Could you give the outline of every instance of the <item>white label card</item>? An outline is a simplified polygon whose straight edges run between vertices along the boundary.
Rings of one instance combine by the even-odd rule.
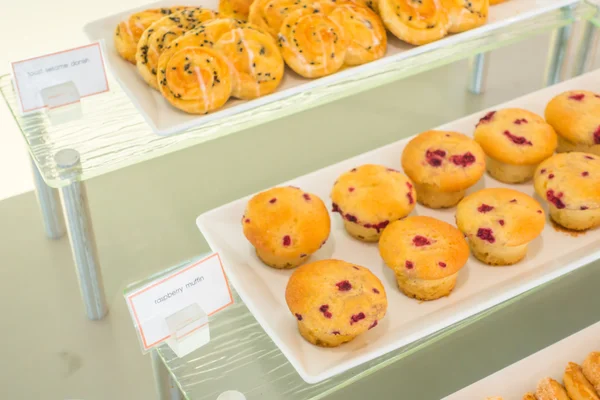
[[[109,91],[102,51],[100,43],[96,42],[88,45],[11,63],[14,81],[22,112],[25,113],[40,109],[48,106],[55,107],[72,103],[80,98]],[[43,96],[42,91],[55,87],[52,96]],[[74,85],[78,97],[73,100],[73,90],[66,84],[70,82]],[[65,88],[66,92],[61,94],[61,88]]]
[[[172,332],[167,322],[167,318],[196,302],[208,316],[210,316],[234,303],[218,252],[203,259],[160,278],[140,288],[126,294],[126,298],[130,313],[138,331],[143,347],[146,351],[170,338]],[[192,331],[199,327],[192,325],[188,328]],[[185,336],[188,332],[179,332],[178,335]]]

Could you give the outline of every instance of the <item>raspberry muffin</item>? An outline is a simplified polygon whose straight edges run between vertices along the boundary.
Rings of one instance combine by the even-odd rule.
[[[586,358],[582,365],[582,370],[584,375],[591,384],[594,385],[596,391],[600,396],[600,352],[591,352]]]
[[[345,228],[350,235],[358,239],[369,242],[374,242],[378,240],[383,229],[391,222],[405,217],[415,208],[416,198],[416,193],[413,185],[407,177],[398,171],[379,165],[366,164],[353,169],[340,176],[334,185],[331,195],[334,212],[338,212],[342,216]]]
[[[600,400],[594,388],[584,375],[581,366],[573,362],[569,362],[565,370],[563,377],[563,382],[567,392],[571,400]]]
[[[555,380],[551,378],[547,377],[542,379],[538,384],[535,394],[537,400],[570,400],[563,386]]]
[[[476,192],[464,198],[457,207],[456,220],[459,230],[463,232],[468,239],[471,250],[475,257],[486,264],[495,265],[512,265],[525,257],[528,243],[540,235],[545,225],[545,215],[540,204],[531,197],[519,191],[501,188],[488,188]]]
[[[600,225],[600,156],[577,152],[556,154],[540,164],[535,174],[534,181],[535,190],[540,197],[548,201],[551,218],[557,223],[568,229],[577,230],[586,230]]]
[[[521,183],[531,179],[538,164],[552,155],[557,148],[557,136],[552,127],[536,114],[526,110],[516,109],[504,109],[487,113],[478,123],[474,135],[475,142],[479,143],[486,155],[486,167],[491,176],[502,182],[509,183]]]
[[[466,190],[477,182],[485,172],[485,154],[479,145],[475,141],[460,133],[443,131],[428,131],[418,135],[409,142],[402,153],[402,167],[410,179],[414,182],[419,203],[432,208],[442,208],[453,207],[464,197]]]
[[[288,282],[286,289],[286,300],[289,310],[297,320],[299,332],[308,342],[321,347],[336,347],[377,326],[379,321],[385,316],[387,308],[387,299],[384,287],[378,278],[366,268],[338,260],[329,259],[308,263],[295,270]]]
[[[600,156],[600,94],[582,90],[575,91],[567,91],[553,98],[548,104],[545,111],[545,116],[546,120],[555,130],[558,135],[558,152],[570,152],[574,151],[592,153]]]
[[[433,300],[449,295],[455,286],[458,273],[468,260],[469,248],[462,234],[456,228],[451,225],[433,218],[424,216],[413,216],[391,223],[384,231],[379,242],[379,252],[387,266],[394,270],[399,288],[406,296],[422,300]]]
[[[251,198],[242,217],[242,223],[244,235],[255,248],[257,256],[267,265],[275,268],[284,269],[296,267],[304,262],[326,242],[330,232],[330,219],[326,206],[318,196],[305,192],[298,188],[292,187],[276,187],[260,193]]]

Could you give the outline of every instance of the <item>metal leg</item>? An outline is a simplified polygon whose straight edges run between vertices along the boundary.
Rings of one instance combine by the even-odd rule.
[[[62,169],[61,173],[63,177],[69,180],[70,184],[60,189],[62,195],[67,227],[74,261],[77,272],[81,294],[83,299],[87,317],[92,320],[102,319],[107,314],[107,308],[102,278],[98,260],[95,239],[87,199],[85,185],[79,180],[81,168],[79,153],[71,148],[57,152],[55,158],[58,167]]]
[[[158,400],[182,400],[181,394],[178,388],[159,355],[157,350],[153,349],[151,352],[151,357],[156,391],[158,395]]]
[[[545,74],[544,83],[546,87],[557,83],[561,81],[561,76],[565,61],[565,57],[571,32],[571,25],[565,26],[558,29],[553,32],[549,48],[548,60]]]
[[[591,21],[585,21],[581,39],[580,40],[577,50],[573,68],[573,76],[578,76],[582,74],[587,70],[589,61],[594,58],[592,49],[595,49],[593,45],[597,38],[598,29]]]
[[[33,172],[36,194],[42,217],[45,232],[47,237],[51,239],[58,239],[64,236],[65,230],[64,219],[59,196],[58,190],[50,187],[45,183],[37,166],[31,157],[30,159]]]
[[[486,53],[480,53],[473,57],[469,61],[469,66],[468,75],[469,73],[468,89],[471,93],[475,94],[479,94],[483,93],[485,84],[485,80],[487,75]]]

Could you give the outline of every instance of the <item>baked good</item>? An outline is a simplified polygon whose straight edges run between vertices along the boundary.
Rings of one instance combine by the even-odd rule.
[[[542,233],[545,223],[545,215],[539,203],[531,197],[519,191],[502,188],[487,188],[471,194],[466,197],[458,204],[456,218],[458,228],[468,239],[471,250],[474,256],[484,263],[492,265],[512,265],[525,257],[529,243]]]
[[[447,11],[440,4],[438,0],[421,0],[417,2],[410,0],[379,0],[379,8],[380,14],[385,25],[396,37],[408,43],[416,45],[423,45],[440,39],[447,35],[450,23]]]
[[[451,33],[457,33],[466,31],[480,26],[486,23],[488,16],[489,0],[442,0],[442,4],[448,13],[450,24],[448,31]]]
[[[523,396],[522,400],[537,400],[534,394],[532,393],[527,393]]]
[[[185,9],[187,7],[178,7],[150,9],[132,14],[128,19],[119,23],[116,28],[113,36],[115,48],[120,56],[126,60],[134,64],[136,63],[136,54],[138,42],[144,31],[152,24],[165,16],[177,11]]]
[[[480,120],[475,129],[474,138],[481,146],[486,154],[486,167],[491,176],[502,182],[509,183],[519,183],[524,182],[532,178],[538,164],[553,154],[557,145],[557,137],[554,129],[539,116],[527,110],[513,108],[489,112]]]
[[[571,400],[600,400],[600,399],[596,393],[594,388],[584,375],[581,368],[577,363],[569,362],[565,370],[563,377],[564,386]]]
[[[540,164],[536,171],[534,178],[534,185],[537,194],[549,203],[550,216],[555,222],[566,228],[574,230],[585,230],[600,225],[600,156],[585,153],[573,152],[556,154]]]
[[[277,38],[279,31],[284,19],[293,11],[303,7],[305,5],[312,5],[313,7],[317,7],[322,3],[314,2],[314,3],[307,0],[254,0],[250,7],[249,18],[248,17],[249,22],[257,26],[264,31]]]
[[[544,378],[539,382],[535,393],[537,400],[570,400],[563,386],[555,380],[548,377]]]
[[[467,261],[469,254],[469,248],[461,232],[451,225],[433,218],[424,216],[414,216],[393,222],[384,230],[379,242],[379,252],[387,266],[394,270],[399,288],[405,295],[421,300],[433,300],[449,295],[455,286],[458,274]]]
[[[591,352],[586,358],[582,365],[582,370],[584,375],[591,384],[594,385],[596,391],[599,396],[600,394],[600,352]]]
[[[404,171],[415,184],[418,201],[422,204],[431,208],[442,208],[454,206],[463,198],[466,190],[477,182],[485,172],[485,155],[479,144],[470,138],[460,133],[443,131],[428,131],[418,135],[409,142],[403,151],[401,163]]]
[[[492,5],[496,5],[504,2],[508,0],[489,0],[491,6]]]
[[[600,155],[600,95],[589,91],[579,90],[575,91],[567,91],[553,98],[548,104],[545,111],[545,117],[547,121],[555,130],[558,135],[558,152],[568,152],[575,151],[591,153]]]
[[[219,8],[218,8],[220,16],[226,18],[232,18],[240,20],[247,21],[248,20],[250,5],[252,4],[252,0],[219,0]]]
[[[217,13],[212,10],[201,8],[190,8],[175,12],[156,21],[147,29],[142,34],[138,42],[136,55],[135,56],[137,69],[144,80],[152,87],[158,90],[157,75],[157,69],[159,57],[163,50],[174,40],[182,35],[187,31],[192,29],[204,22],[212,19],[217,18]]]
[[[327,210],[322,200],[317,196],[294,187],[276,187],[260,193],[252,197],[248,203],[242,220],[243,232],[248,241],[255,247],[257,256],[266,264],[275,268],[293,268],[303,263],[324,244],[330,234],[330,218]]]
[[[352,4],[341,4],[333,9],[330,14],[330,18],[337,22],[344,30],[349,40],[344,62],[347,65],[360,65],[380,58],[384,56],[387,48],[387,40],[386,31],[381,20],[377,14],[370,9],[363,6]]]
[[[352,340],[357,336],[377,326],[386,313],[387,307],[386,292],[380,280],[366,268],[339,260],[328,259],[305,264],[294,271],[288,282],[285,295],[288,308],[297,321],[299,332],[307,341],[315,345],[325,347],[335,347]]]
[[[416,194],[412,182],[403,174],[395,170],[380,165],[366,164],[353,169],[341,175],[334,185],[331,194],[334,212],[339,212],[343,219],[345,228],[349,234],[358,239],[369,242],[377,241],[385,227],[391,222],[406,217],[414,208],[416,204]]]

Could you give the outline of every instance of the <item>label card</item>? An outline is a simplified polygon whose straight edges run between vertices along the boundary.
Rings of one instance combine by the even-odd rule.
[[[141,340],[143,349],[147,351],[151,348],[171,338],[173,334],[181,338],[198,329],[200,326],[198,317],[186,327],[178,322],[181,327],[174,330],[171,316],[177,313],[181,315],[194,308],[190,306],[196,303],[206,315],[210,316],[234,303],[218,252],[201,260],[161,277],[150,283],[125,295],[129,310]]]
[[[55,107],[72,103],[80,98],[109,91],[101,46],[99,42],[88,45],[11,63],[15,87],[20,101],[21,112],[26,113],[46,107]],[[68,86],[69,81],[75,86]]]

